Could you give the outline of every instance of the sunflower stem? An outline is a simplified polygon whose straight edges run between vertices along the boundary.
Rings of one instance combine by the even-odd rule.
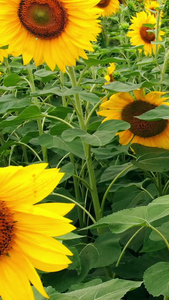
[[[32,92],[35,92],[36,90],[33,76],[32,69],[28,67],[27,71],[28,69],[29,84]],[[43,146],[41,147],[42,151],[43,161],[48,162],[47,155],[47,151],[46,147]],[[39,133],[39,135],[42,135],[43,133],[43,127],[40,119],[38,117],[37,122]],[[39,105],[37,97],[32,97],[32,99],[35,105],[39,108]]]
[[[82,143],[86,160],[87,167],[89,176],[90,188],[91,195],[95,213],[96,221],[100,219],[101,215],[101,211],[98,194],[95,176],[92,159],[91,154],[91,149],[90,145],[82,141]],[[86,127],[85,122],[83,118],[83,111],[80,99],[79,94],[75,94],[75,98],[77,117],[78,115],[79,124],[80,128],[86,131]],[[68,68],[68,73],[73,86],[77,86],[77,84],[74,69],[71,67]]]

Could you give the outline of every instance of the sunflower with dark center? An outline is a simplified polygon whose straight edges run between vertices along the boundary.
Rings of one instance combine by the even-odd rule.
[[[24,64],[28,64],[32,58],[35,62],[36,66],[41,65],[44,61],[53,71],[56,65],[58,66],[60,70],[65,71],[65,66],[73,66],[80,57],[87,59],[87,56],[84,50],[93,51],[93,48],[91,42],[96,40],[97,36],[101,30],[98,18],[102,10],[96,7],[98,0],[92,0],[88,1],[84,0],[17,0],[0,0],[0,20],[1,24],[0,28],[1,44],[4,45],[9,45],[9,52],[14,56],[18,56],[22,54]]]
[[[146,96],[141,88],[140,90],[136,90],[133,92],[135,97],[132,97],[129,93],[125,92],[118,93],[111,96],[109,100],[101,104],[99,113],[97,114],[106,118],[103,121],[103,122],[114,119],[126,121],[130,124],[130,129],[126,130],[122,132],[118,133],[119,137],[119,142],[123,145],[130,143],[136,143],[141,144],[146,146],[163,148],[165,149],[169,149],[169,120],[165,120],[149,121],[139,119],[136,117],[163,104],[169,105],[166,101],[169,98],[161,97],[166,93],[157,91],[149,92]]]
[[[156,25],[156,18],[153,13],[147,12],[142,11],[138,13],[137,12],[136,17],[132,17],[131,24],[128,31],[127,36],[131,38],[130,41],[133,46],[137,46],[144,45],[143,50],[145,55],[152,55],[152,53],[155,53],[156,47],[156,45],[151,43],[156,41],[155,33]],[[162,40],[161,36],[165,33],[161,30],[159,33],[158,40]],[[150,28],[148,25],[146,24],[150,24]],[[140,48],[139,51],[143,51]]]
[[[73,208],[74,204],[64,203],[38,203],[51,193],[64,175],[57,168],[45,169],[48,165],[43,163],[25,167],[17,166],[12,166],[0,169],[1,186],[0,191],[0,296],[2,300],[34,300],[34,296],[31,284],[46,298],[49,298],[44,289],[39,276],[35,268],[47,272],[52,272],[61,270],[68,267],[71,262],[68,256],[72,255],[71,251],[58,240],[55,238],[74,230],[74,226],[70,224],[71,221],[64,216]]]
[[[150,14],[154,14],[155,18],[159,12],[160,5],[157,1],[153,0],[154,1],[148,1],[144,4],[145,8],[146,11],[152,13]],[[161,10],[160,15],[162,18],[163,13]]]
[[[119,9],[119,1],[117,0],[101,0],[97,5],[97,7],[102,9],[102,16],[109,16],[116,13]]]

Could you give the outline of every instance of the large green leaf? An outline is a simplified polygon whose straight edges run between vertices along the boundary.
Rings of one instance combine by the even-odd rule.
[[[159,262],[153,265],[145,271],[144,276],[144,282],[145,286],[149,293],[153,295],[155,297],[162,295],[165,296],[169,296],[169,263],[167,262]]]
[[[94,243],[94,245],[96,248],[99,254],[98,259],[94,265],[95,268],[108,266],[115,262],[118,258],[120,254],[121,250],[121,248],[119,242],[119,237],[111,232],[106,232],[99,236]]]
[[[169,216],[169,198],[168,196],[164,196],[158,198],[148,205],[146,206],[142,206],[129,209],[125,209],[104,217],[97,222],[93,225],[92,224],[91,228],[96,227],[104,227],[108,226],[113,233],[121,233],[130,228],[137,226],[149,226],[149,224],[153,224],[153,222],[158,221],[164,218],[165,217]]]
[[[131,290],[136,289],[143,283],[138,281],[136,282],[127,280],[117,279],[112,279],[112,280],[98,284],[94,285],[81,289],[76,288],[78,289],[76,291],[68,292],[63,294],[55,293],[51,287],[48,287],[46,290],[50,297],[50,300],[121,300],[124,295]],[[43,300],[47,299],[42,296],[36,291],[35,292],[35,299],[38,300]]]
[[[150,110],[146,112],[141,115],[137,116],[138,119],[145,120],[150,120],[148,121],[156,120],[165,119],[169,119],[169,106],[164,104],[159,106],[154,109]]]
[[[101,176],[100,181],[100,182],[104,182],[112,180],[120,173],[123,171],[125,172],[121,175],[121,177],[125,176],[128,172],[133,170],[137,168],[137,167],[131,165],[133,164],[129,163],[125,163],[127,164],[119,165],[113,165],[104,170]],[[123,170],[128,169],[125,171]],[[129,168],[129,169],[126,168],[130,167]]]
[[[118,92],[128,92],[139,89],[142,87],[146,86],[146,82],[144,83],[145,82],[138,84],[130,83],[130,82],[127,84],[119,81],[115,81],[105,85],[104,87],[108,90]]]
[[[147,171],[160,172],[168,171],[169,169],[169,150],[162,149],[158,148],[148,147],[142,145],[136,144],[132,144],[132,148],[136,154],[137,158],[137,160],[132,160],[133,165],[139,168]]]
[[[8,117],[7,119],[0,122],[0,129],[18,124],[22,124],[25,121],[27,121],[39,118],[42,116],[41,112],[37,106],[33,105],[26,108],[16,117]]]
[[[66,294],[69,296],[75,296],[80,300],[107,300],[120,300],[127,292],[140,286],[142,282],[137,282],[125,280],[117,279],[112,279],[112,280],[99,284],[95,286],[82,289],[68,293]]]
[[[85,158],[83,148],[80,140],[76,140],[71,142],[65,142],[61,137],[57,136],[53,136],[49,134],[41,134],[43,135],[39,136],[38,141],[41,146],[44,146],[50,149],[50,148],[54,148],[61,149],[67,152],[67,153],[69,152],[74,154],[79,157],[84,159]]]

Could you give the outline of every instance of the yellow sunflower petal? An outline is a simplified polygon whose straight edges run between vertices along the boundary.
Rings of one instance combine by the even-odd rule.
[[[28,279],[33,285],[45,298],[49,298],[46,292],[45,291],[39,276],[37,272],[31,263],[23,254],[17,253],[17,251],[13,251],[13,252],[11,255],[10,260],[12,261],[13,265],[17,265],[21,270],[24,269],[25,275],[26,273]]]
[[[21,203],[25,205],[25,199],[27,199],[27,203],[33,204],[39,202],[52,192],[63,176],[64,174],[59,172],[59,169],[43,169],[48,165],[44,164],[37,165],[33,165],[23,168],[19,168],[17,172],[16,171],[14,176],[4,183],[0,192],[0,197],[9,202],[9,205],[16,206]],[[7,195],[6,190],[9,190]],[[0,171],[3,172],[3,170]]]
[[[133,138],[133,134],[130,130],[126,130],[126,131],[118,133],[119,137],[119,141],[122,145],[126,145],[131,142],[132,138]]]
[[[25,299],[30,300],[34,300],[34,297],[32,289],[26,275],[24,271],[19,268],[18,265],[14,264],[10,258],[11,257],[5,256],[7,257],[3,257],[3,259],[0,264],[0,270],[1,268],[0,277],[0,293],[3,300],[21,300]]]

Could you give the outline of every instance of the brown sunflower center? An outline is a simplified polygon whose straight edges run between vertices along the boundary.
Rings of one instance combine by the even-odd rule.
[[[0,201],[0,257],[3,255],[7,254],[12,247],[12,244],[15,237],[15,227],[14,225],[15,223],[13,219],[13,216],[8,207],[6,207],[3,201]]]
[[[156,105],[148,103],[148,102],[140,100],[138,100],[131,103],[130,103],[124,107],[121,113],[122,119],[123,120],[131,124],[130,130],[133,134],[142,137],[146,138],[155,136],[163,132],[166,127],[168,122],[167,120],[149,121],[141,120],[135,117],[140,115],[152,109],[156,108]]]
[[[112,82],[114,81],[114,78],[112,74],[109,74],[109,79],[110,77],[109,81]]]
[[[25,28],[32,34],[36,37],[44,39],[51,39],[60,35],[64,30],[67,23],[67,12],[65,8],[60,1],[56,0],[21,0],[19,5],[18,14],[20,21]]]
[[[147,30],[152,30],[152,29],[148,27],[142,26],[140,30],[140,34],[143,41],[147,43],[150,43],[155,40],[155,34],[152,32],[151,32]]]
[[[97,5],[98,7],[103,8],[108,6],[111,0],[101,0]]]

